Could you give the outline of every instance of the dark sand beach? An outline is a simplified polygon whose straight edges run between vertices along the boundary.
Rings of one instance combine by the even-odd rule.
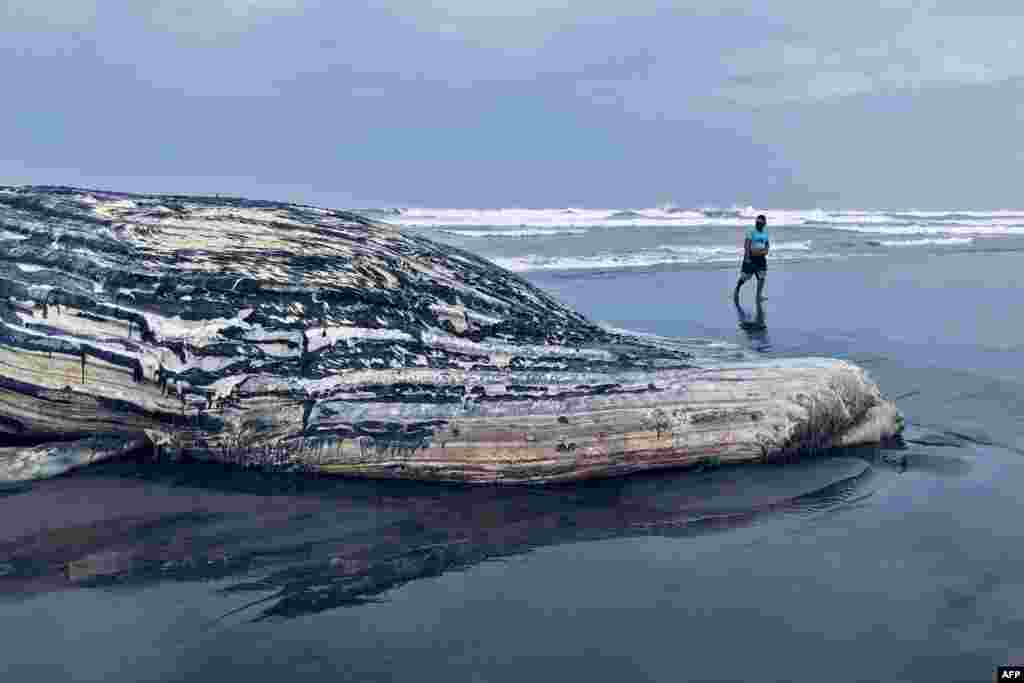
[[[905,449],[860,448],[793,463],[668,473],[555,487],[506,489],[363,482],[245,472],[213,466],[119,462],[0,493],[0,622],[4,633],[3,678],[10,681],[390,680],[809,681],[989,681],[997,665],[1024,662],[1024,556],[1019,509],[1024,483],[1024,327],[1020,319],[1020,253],[909,253],[770,265],[763,329],[744,328],[730,297],[736,270],[716,267],[531,275],[529,279],[586,315],[615,326],[665,335],[719,338],[769,354],[842,356],[867,368],[908,417]],[[744,289],[744,315],[755,318],[752,283]]]

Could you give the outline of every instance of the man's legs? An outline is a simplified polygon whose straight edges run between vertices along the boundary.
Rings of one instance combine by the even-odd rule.
[[[751,276],[751,274],[746,272],[741,271],[740,275],[735,288],[733,296],[734,300],[738,301],[740,293],[741,288]]]
[[[766,270],[760,270],[756,272],[757,278],[757,284],[756,301],[762,301],[766,298],[763,295],[763,291],[765,283],[766,275]]]

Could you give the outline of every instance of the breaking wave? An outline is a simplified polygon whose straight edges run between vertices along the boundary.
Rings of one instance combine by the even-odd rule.
[[[984,251],[1024,250],[1024,210],[977,211],[973,210],[922,211],[914,209],[786,210],[760,209],[752,206],[683,208],[668,204],[657,207],[604,209],[569,207],[549,209],[527,208],[410,208],[380,212],[374,217],[472,251],[513,271],[560,270],[605,270],[738,262],[741,257],[744,232],[761,212],[768,217],[773,261],[794,261],[903,253],[916,249],[947,253],[984,241]]]
[[[669,206],[643,209],[589,209],[579,208],[537,209],[524,208],[466,209],[414,208],[376,211],[374,217],[405,227],[450,230],[477,228],[508,228],[553,230],[591,228],[657,227],[746,226],[761,212],[768,217],[770,227],[814,227],[863,232],[903,234],[895,231],[920,232],[962,230],[982,234],[1006,232],[1010,234],[1024,234],[1024,211],[883,211],[849,210],[840,211],[756,209],[752,207],[720,209],[711,208],[683,209]]]
[[[928,238],[912,240],[893,240],[869,241],[868,244],[889,247],[907,247],[933,245],[940,246],[962,245],[971,244],[974,240],[970,237],[955,237],[951,238],[944,238],[934,239]]]
[[[477,238],[491,238],[495,237],[506,238],[546,236],[577,235],[588,233],[587,229],[556,229],[526,228],[515,230],[454,230],[444,229],[439,232],[446,234],[464,237]]]
[[[509,270],[520,272],[539,270],[603,270],[639,268],[662,265],[737,263],[742,256],[742,247],[731,245],[663,245],[656,248],[631,252],[609,253],[575,256],[561,256],[537,254],[492,259],[495,263]],[[814,258],[833,258],[836,254],[811,254],[811,242],[791,242],[772,245],[772,257],[774,261]]]
[[[857,225],[843,226],[843,230],[853,232],[886,235],[954,235],[992,236],[1001,236],[1024,235],[1024,225],[1003,225],[996,223],[959,224],[934,224],[914,223],[916,224],[886,225]]]

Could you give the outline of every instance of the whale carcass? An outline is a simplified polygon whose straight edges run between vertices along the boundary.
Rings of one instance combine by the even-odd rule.
[[[170,457],[358,476],[459,482],[544,483],[714,462],[768,461],[795,453],[884,440],[900,433],[903,419],[860,367],[837,359],[759,359],[725,344],[634,334],[594,324],[522,279],[481,258],[353,213],[299,205],[216,197],[138,195],[53,187],[0,187],[0,482],[50,477],[97,460],[146,449]]]

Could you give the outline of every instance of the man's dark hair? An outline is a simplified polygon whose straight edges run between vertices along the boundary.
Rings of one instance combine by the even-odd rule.
[[[762,214],[761,214],[756,217],[757,222],[766,222],[766,216]]]

